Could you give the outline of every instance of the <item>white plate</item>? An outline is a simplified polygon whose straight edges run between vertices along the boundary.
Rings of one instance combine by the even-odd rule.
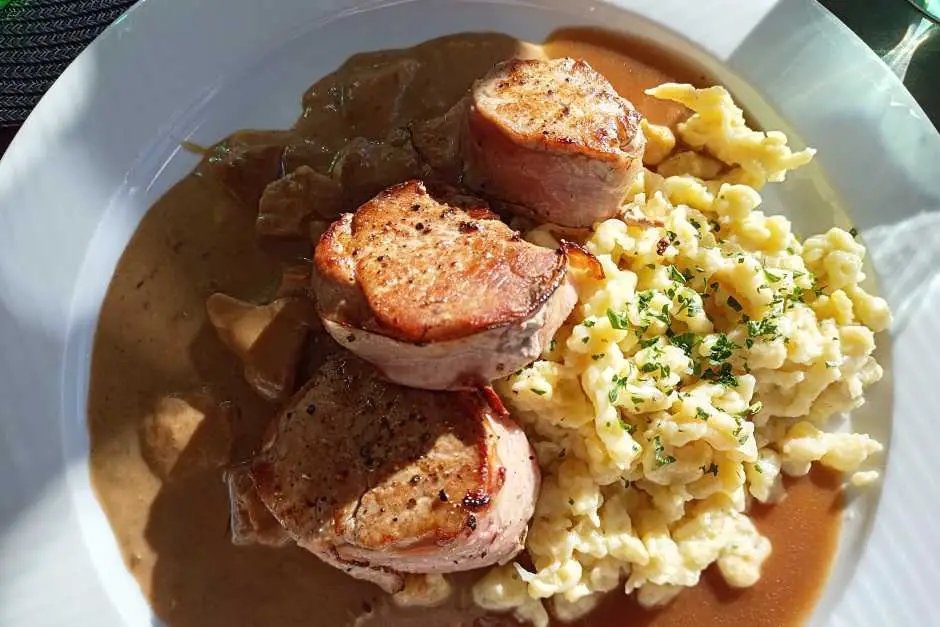
[[[412,44],[448,32],[491,29],[538,41],[558,26],[600,25],[653,39],[704,65],[727,86],[763,126],[783,129],[820,150],[815,164],[793,176],[765,201],[771,211],[787,210],[800,233],[812,233],[849,216],[862,233],[897,319],[892,338],[882,337],[882,355],[892,375],[873,389],[870,403],[855,415],[856,426],[890,443],[884,489],[852,498],[834,572],[810,624],[839,626],[940,625],[940,560],[940,481],[932,466],[940,447],[934,413],[940,404],[940,357],[936,352],[940,218],[940,137],[904,88],[867,48],[830,15],[809,0],[612,1],[594,3],[563,0],[415,1],[204,0],[197,2],[146,1],[113,26],[70,67],[29,118],[0,165],[0,511],[0,625],[38,627],[46,625],[141,626],[155,623],[132,578],[125,572],[109,527],[89,487],[85,419],[89,350],[100,303],[117,258],[145,210],[196,161],[177,147],[183,139],[206,145],[242,127],[285,127],[297,117],[302,89],[356,51]]]

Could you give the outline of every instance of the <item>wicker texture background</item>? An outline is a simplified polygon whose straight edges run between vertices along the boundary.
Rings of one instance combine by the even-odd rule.
[[[133,4],[135,0],[13,0],[4,8],[0,8],[0,125],[12,125],[21,123],[51,84],[75,57],[107,26]]]

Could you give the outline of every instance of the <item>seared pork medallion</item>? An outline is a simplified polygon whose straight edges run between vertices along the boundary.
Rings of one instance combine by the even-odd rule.
[[[355,577],[374,582],[391,593],[402,589],[404,573],[441,573],[462,571],[508,561],[522,549],[526,526],[533,512],[539,485],[539,469],[525,434],[508,416],[492,389],[463,392],[435,392],[406,388],[383,381],[370,365],[345,352],[329,358],[278,418],[260,454],[252,461],[248,472],[261,501],[294,541],[330,564]],[[273,544],[280,538],[265,528],[265,517],[252,508],[250,490],[238,490],[238,475],[232,479],[235,519],[248,523],[249,531],[239,536]]]
[[[504,376],[536,359],[573,308],[576,293],[567,278],[568,253],[536,246],[525,241],[483,205],[461,208],[435,198],[420,181],[412,181],[390,188],[332,224],[315,248],[314,286],[324,327],[339,343],[376,366],[393,382],[424,389],[470,389]]]
[[[574,227],[587,227],[619,213],[628,190],[642,167],[645,138],[640,126],[641,116],[629,101],[619,96],[610,83],[583,60],[564,58],[555,60],[515,59],[500,64],[473,85],[462,146],[465,183],[487,196],[504,202],[516,212],[539,221]]]

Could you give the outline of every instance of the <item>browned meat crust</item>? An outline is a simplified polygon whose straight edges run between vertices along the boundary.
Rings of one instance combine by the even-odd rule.
[[[587,226],[616,214],[636,174],[641,168],[645,139],[639,127],[641,117],[630,102],[619,96],[607,80],[584,61],[565,58],[551,60],[515,59],[500,64],[474,84],[462,145],[466,183],[484,194],[506,202],[535,219],[567,226]]]

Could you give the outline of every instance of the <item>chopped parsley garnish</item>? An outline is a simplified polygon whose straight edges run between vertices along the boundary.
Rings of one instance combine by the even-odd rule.
[[[805,302],[805,290],[801,287],[795,285],[790,293],[789,298],[796,302]]]
[[[764,269],[763,272],[765,276],[770,283],[775,283],[779,282],[782,278],[781,276],[773,274],[770,270]]]
[[[636,396],[631,396],[631,402],[635,405],[640,405],[642,404],[644,400],[642,397]]]
[[[733,296],[729,296],[727,300],[727,304],[736,311],[740,312],[743,308],[739,301],[736,300]]]
[[[612,377],[612,386],[608,392],[608,400],[613,404],[618,398],[620,388],[627,386],[628,379],[627,376],[619,377],[615,373]]]
[[[549,344],[549,351],[554,351],[556,347],[556,340],[552,339]]]
[[[625,330],[629,329],[629,320],[626,314],[613,311],[612,309],[608,308],[607,313],[607,317],[612,328],[619,330]]]
[[[738,443],[742,445],[746,443],[748,438],[748,434],[744,430],[744,426],[745,424],[741,417],[737,416],[735,418],[737,425],[736,429],[732,433],[733,437],[737,438]]]
[[[638,310],[643,311],[648,308],[650,302],[654,296],[654,292],[652,290],[648,290],[638,294]]]
[[[587,344],[590,340],[591,339],[587,336],[586,336],[582,338],[581,341],[583,344]]]
[[[687,281],[687,277],[673,265],[668,266],[668,272],[670,279],[677,282],[684,283]]]
[[[694,219],[689,218],[691,219],[688,220],[693,227],[697,229],[701,229],[701,224],[697,221]]]
[[[719,334],[707,357],[714,362],[721,362],[729,359],[732,355],[733,351],[740,347],[723,334]]]
[[[605,353],[598,353],[600,354],[595,354],[591,356],[592,360],[597,361],[605,357]]]
[[[690,332],[676,335],[670,339],[671,344],[680,348],[684,351],[687,356],[691,356],[693,347],[698,343],[699,339],[697,335]]]
[[[636,430],[636,426],[627,422],[620,416],[620,425],[623,430],[632,435]]]
[[[546,394],[548,392],[545,390],[534,388],[532,388],[532,392],[538,395],[542,396]]]
[[[758,321],[748,321],[746,324],[749,338],[762,338],[771,341],[777,337],[777,325],[769,318],[765,318]]]
[[[659,338],[658,337],[654,337],[644,340],[640,340],[639,345],[645,349],[650,347],[654,345],[658,342]]]
[[[711,474],[716,477],[718,476],[718,467],[716,463],[711,463],[709,467],[703,466],[701,468],[704,474]]]
[[[659,371],[659,377],[663,378],[669,376],[671,371],[668,365],[652,362],[647,362],[640,367],[641,372],[649,374]]]
[[[754,470],[759,473],[763,474],[763,470],[759,462],[756,462],[753,466]]]
[[[742,418],[747,418],[751,416],[755,415],[760,412],[763,406],[761,401],[757,401],[744,410],[737,415]]]
[[[702,420],[706,420],[709,418],[709,414],[703,407],[697,407],[696,410],[696,418]]]
[[[658,314],[652,314],[653,317],[659,320],[665,324],[665,325],[669,326],[670,322],[669,311],[669,304],[664,304],[660,313]]]
[[[726,387],[738,387],[738,381],[731,371],[731,363],[725,362],[717,369],[708,369],[702,372],[701,377],[703,379],[715,382]]]
[[[582,325],[588,328],[594,327],[596,323],[596,321],[592,319],[585,319],[582,323]]]
[[[859,233],[858,229],[853,227],[849,230],[849,234],[854,238],[856,238],[857,237]]]
[[[677,315],[686,309],[688,316],[695,316],[698,312],[698,307],[692,297],[679,294],[677,299],[680,305],[677,311]]]
[[[656,435],[654,439],[654,457],[658,468],[659,467],[673,463],[677,460],[671,455],[664,455],[664,448],[662,442],[661,436]]]

